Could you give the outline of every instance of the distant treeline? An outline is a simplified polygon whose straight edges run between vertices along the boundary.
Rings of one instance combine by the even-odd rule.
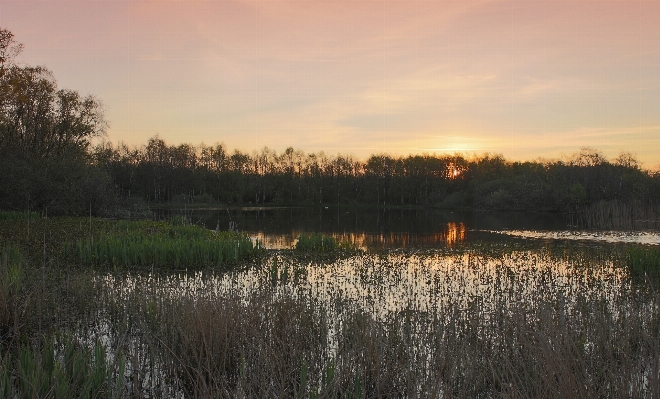
[[[121,198],[136,197],[148,202],[207,203],[269,205],[308,205],[317,204],[350,205],[463,207],[467,208],[504,210],[576,211],[585,206],[603,201],[639,202],[656,205],[660,198],[660,176],[641,169],[632,155],[624,153],[611,162],[596,150],[585,148],[565,161],[510,162],[498,155],[467,156],[459,155],[414,155],[403,157],[373,155],[364,161],[345,155],[328,156],[323,153],[309,154],[290,148],[279,154],[267,148],[249,154],[238,150],[230,152],[222,144],[193,146],[188,144],[169,145],[157,136],[150,139],[146,146],[130,148],[125,145],[114,146],[108,143],[97,146],[92,155],[95,163],[110,175]]]
[[[627,212],[635,218],[653,215],[660,199],[660,175],[641,169],[632,155],[623,152],[616,160],[608,160],[596,150],[586,148],[564,161],[511,162],[498,155],[469,156],[424,154],[401,157],[374,154],[365,161],[344,155],[309,154],[290,148],[279,154],[267,148],[249,153],[228,150],[223,144],[194,146],[189,144],[169,145],[156,135],[140,148],[102,143],[92,147],[92,140],[103,137],[107,126],[100,101],[90,96],[85,97],[72,90],[58,88],[52,73],[44,67],[27,66],[14,62],[23,47],[14,41],[12,32],[0,28],[0,209],[62,214],[126,215],[125,208],[146,203],[212,203],[230,205],[332,205],[419,206],[505,210],[575,211],[592,208],[592,221],[607,220],[612,212]],[[604,202],[617,204],[613,207],[597,205]]]

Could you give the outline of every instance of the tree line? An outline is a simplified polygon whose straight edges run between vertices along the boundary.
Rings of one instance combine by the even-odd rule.
[[[660,196],[660,176],[642,169],[631,154],[624,153],[610,161],[595,149],[584,148],[566,160],[524,162],[510,162],[500,155],[467,156],[459,154],[394,156],[385,154],[373,155],[364,161],[345,155],[330,156],[323,153],[305,153],[290,147],[280,154],[268,147],[248,153],[237,150],[229,151],[223,144],[194,146],[190,144],[170,145],[156,135],[145,146],[131,148],[123,144],[102,143],[93,149],[94,162],[110,175],[121,198],[136,197],[148,202],[207,203],[215,202],[230,205],[348,205],[460,207],[499,210],[574,211],[585,205],[611,200],[657,203]]]
[[[404,156],[376,154],[363,161],[349,155],[328,155],[322,152],[308,153],[288,147],[282,154],[266,147],[250,153],[229,149],[222,143],[213,145],[169,144],[156,135],[144,145],[135,147],[103,141],[96,145],[91,143],[104,138],[107,126],[101,102],[92,96],[83,96],[72,90],[60,88],[48,68],[19,65],[15,59],[22,49],[9,31],[0,28],[0,209],[34,210],[56,214],[111,214],[117,209],[137,203],[212,203],[228,205],[331,205],[416,206],[502,210],[574,211],[604,201],[634,202],[657,207],[660,200],[660,175],[643,169],[631,154],[624,153],[611,161],[596,150],[585,148],[567,159],[554,161],[510,162],[500,155],[427,154]]]

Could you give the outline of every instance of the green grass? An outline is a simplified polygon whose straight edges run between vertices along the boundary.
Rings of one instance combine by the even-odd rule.
[[[352,251],[356,249],[350,242],[338,241],[333,237],[319,233],[315,233],[310,235],[300,235],[295,246],[295,250],[303,252],[324,252],[322,253],[341,251]]]
[[[27,212],[7,211],[0,211],[0,220],[19,220],[36,219],[40,218],[40,214],[33,212]]]
[[[641,276],[647,275],[655,277],[660,276],[660,248],[649,248],[636,246],[630,248],[628,254],[628,265],[632,275]]]
[[[123,377],[125,366],[124,357],[120,355],[116,360],[116,364],[111,364],[108,360],[105,349],[98,341],[92,350],[76,343],[71,338],[63,337],[59,342],[53,337],[45,338],[39,347],[24,346],[20,349],[18,357],[14,357],[10,352],[0,354],[0,398],[50,398],[54,399],[83,398],[121,398],[124,390]]]
[[[73,257],[84,265],[105,265],[126,267],[137,266],[152,266],[177,269],[192,267],[218,266],[244,259],[254,254],[256,249],[249,237],[239,233],[229,232],[216,232],[192,225],[176,225],[142,221],[144,222],[119,222],[113,230],[97,237],[90,237],[78,240],[74,243],[67,243],[64,247],[64,256]]]

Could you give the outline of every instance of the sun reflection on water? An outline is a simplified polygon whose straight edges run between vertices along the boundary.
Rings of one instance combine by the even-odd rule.
[[[385,232],[322,232],[322,234],[331,236],[337,241],[350,243],[356,247],[364,250],[418,247],[434,247],[441,246],[452,247],[467,240],[467,228],[463,222],[448,222],[444,227],[443,231],[432,233],[415,233],[395,231]],[[283,234],[266,233],[262,231],[248,233],[254,242],[258,242],[266,249],[289,249],[295,247],[298,237],[310,233],[307,231],[293,230],[289,233]]]

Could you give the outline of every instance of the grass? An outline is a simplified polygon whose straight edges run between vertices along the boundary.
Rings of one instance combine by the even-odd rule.
[[[355,252],[342,257],[307,257],[300,250],[269,252],[264,256],[238,256],[237,267],[214,266],[201,271],[150,273],[149,268],[128,266],[142,261],[119,262],[117,271],[107,267],[123,256],[164,256],[163,269],[175,268],[175,246],[181,243],[179,265],[197,264],[195,245],[242,239],[234,233],[216,233],[193,226],[150,221],[128,222],[67,218],[43,218],[30,223],[30,234],[25,220],[17,219],[0,222],[0,321],[3,335],[0,344],[0,394],[4,397],[245,397],[318,398],[447,397],[660,397],[660,299],[656,290],[640,289],[648,282],[630,277],[634,258],[648,270],[658,263],[657,249],[534,242],[470,243],[455,248],[402,250],[378,253]],[[310,238],[310,248],[337,248],[321,238]],[[87,262],[80,248],[92,254]]]
[[[127,268],[134,266],[155,266],[159,268],[170,268],[179,269],[189,267],[208,267],[219,266],[245,258],[253,254],[255,249],[250,238],[237,233],[227,232],[212,232],[196,226],[173,226],[168,229],[146,233],[135,230],[115,232],[96,238],[90,238],[77,241],[75,245],[71,244],[64,245],[64,256],[72,255],[84,265],[104,265],[119,266]]]
[[[583,208],[577,215],[577,220],[578,226],[589,229],[612,230],[656,229],[660,227],[660,210],[658,206],[638,201],[627,202],[613,200],[609,201],[602,201]]]
[[[172,222],[102,220],[94,218],[62,218],[58,217],[29,220],[18,218],[3,220],[0,224],[0,243],[20,248],[25,257],[33,264],[53,264],[53,262],[65,262],[67,266],[129,268],[148,267],[158,269],[170,269],[216,267],[228,268],[240,260],[257,255],[259,247],[254,245],[248,236],[235,232],[212,231],[195,225],[182,224],[179,220]]]
[[[19,220],[36,219],[40,218],[40,214],[33,212],[29,212],[7,211],[0,211],[0,221],[9,220]]]
[[[431,311],[410,303],[383,315],[372,313],[345,296],[349,286],[321,287],[330,297],[323,300],[308,293],[304,283],[256,286],[243,295],[228,289],[211,296],[199,291],[163,299],[161,292],[132,281],[140,287],[129,294],[131,302],[146,310],[148,317],[133,316],[133,320],[144,320],[140,327],[145,347],[154,348],[148,355],[167,365],[164,380],[179,381],[177,387],[191,397],[390,397],[549,397],[632,397],[657,395],[660,353],[659,312],[648,307],[648,297],[628,291],[613,304],[604,296],[580,291],[570,298],[560,295],[562,284],[546,280],[553,273],[560,273],[561,262],[557,262],[557,271],[540,270],[514,274],[508,268],[525,257],[502,259],[501,272],[491,273],[505,290],[491,302],[468,294],[443,297],[442,307]],[[461,255],[452,259],[470,270],[450,272],[454,266],[448,264],[448,272],[418,271],[419,280],[431,277],[430,289],[447,289],[446,284],[467,283],[468,275],[480,281],[491,275],[479,255],[468,259]],[[407,272],[392,260],[380,264],[394,270],[360,278],[382,280],[380,287],[400,284]],[[587,266],[580,266],[568,276],[568,284],[591,284],[595,290],[600,284],[595,275],[585,276]],[[278,254],[276,268],[291,268],[285,254]],[[336,264],[325,276],[338,275],[342,265]],[[151,375],[147,359],[140,375]],[[434,283],[442,274],[448,281]],[[376,272],[381,266],[375,264],[368,269]],[[171,282],[162,281],[163,287],[171,287]],[[521,287],[534,287],[531,294]],[[529,296],[539,299],[530,303]]]
[[[628,252],[628,265],[632,274],[636,276],[641,276],[660,277],[660,248],[650,247],[632,246]]]
[[[91,350],[77,343],[69,337],[50,337],[43,340],[40,349],[27,346],[21,347],[18,358],[13,358],[11,353],[3,353],[0,359],[0,396],[7,398],[17,397],[24,398],[51,398],[55,399],[82,398],[122,398],[123,389],[123,377],[125,369],[125,359],[120,356],[117,360],[116,369],[110,367],[104,346],[98,341]]]
[[[296,251],[307,252],[318,252],[325,253],[339,251],[354,251],[355,249],[351,243],[342,241],[337,241],[334,237],[319,233],[313,233],[315,234],[304,235],[300,235],[297,240],[295,247]]]

